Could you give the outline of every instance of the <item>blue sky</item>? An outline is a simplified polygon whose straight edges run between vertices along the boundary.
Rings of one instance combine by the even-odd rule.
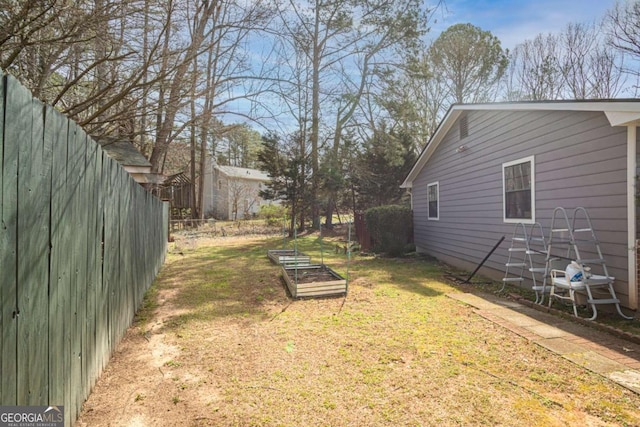
[[[503,48],[513,49],[516,45],[527,39],[531,39],[540,33],[559,32],[569,23],[585,23],[598,21],[604,17],[606,11],[615,5],[615,0],[445,0],[445,7],[435,13],[434,18],[438,21],[432,24],[430,38],[435,38],[442,31],[455,23],[469,23],[491,32],[500,39]],[[428,0],[433,4],[436,0]]]

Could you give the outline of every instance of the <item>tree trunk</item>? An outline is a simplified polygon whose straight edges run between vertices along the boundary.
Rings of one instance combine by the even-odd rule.
[[[147,156],[150,154],[147,148],[148,141],[146,132],[147,126],[148,98],[147,84],[148,80],[148,71],[146,67],[143,71],[142,81],[145,88],[144,91],[142,101],[142,113],[140,121],[140,142],[143,154]],[[147,58],[149,54],[149,42],[148,38],[149,24],[149,0],[144,0],[144,23],[143,30],[144,28],[143,41],[143,57]]]
[[[339,110],[336,120],[336,126],[334,132],[334,137],[331,158],[330,157],[331,169],[335,174],[341,174],[342,166],[340,160],[340,149],[342,137],[342,130],[347,123],[351,118],[360,102],[363,93],[366,86],[366,81],[369,74],[369,61],[375,51],[374,50],[364,57],[365,58],[358,90],[355,95],[344,108]],[[326,217],[325,222],[328,228],[332,228],[332,217],[337,203],[338,187],[330,189],[327,202]]]
[[[198,210],[198,202],[196,198],[196,138],[196,127],[195,122],[192,122],[190,136],[190,159],[191,157],[190,166],[191,192],[191,219],[199,219]],[[192,115],[195,115],[195,101],[193,98],[191,101],[191,111]]]
[[[191,43],[187,48],[183,61],[179,64],[173,77],[169,90],[169,94],[166,105],[165,117],[157,131],[156,143],[153,150],[150,160],[153,172],[159,172],[162,157],[167,150],[170,142],[169,136],[173,128],[175,118],[182,104],[181,97],[186,75],[189,69],[192,60],[196,57],[204,39],[204,34],[208,20],[217,3],[215,0],[210,3],[204,3],[201,11],[200,16],[196,16],[193,34]]]
[[[312,74],[312,107],[311,130],[311,166],[312,170],[311,201],[312,228],[319,229],[320,225],[320,215],[318,195],[319,191],[319,159],[318,154],[319,126],[320,82],[320,47],[319,43],[320,21],[320,7],[319,2],[316,2],[315,13],[315,19],[313,43]]]

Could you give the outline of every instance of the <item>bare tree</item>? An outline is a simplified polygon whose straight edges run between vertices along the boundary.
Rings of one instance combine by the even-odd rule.
[[[154,147],[150,159],[153,172],[159,172],[162,159],[166,153],[168,145],[171,141],[170,137],[173,130],[175,119],[179,111],[184,105],[184,93],[190,67],[194,58],[198,55],[206,35],[207,26],[209,21],[216,11],[218,4],[216,1],[208,2],[205,1],[196,6],[193,16],[193,26],[190,40],[172,76],[166,97],[164,101],[164,113],[158,122],[158,127]]]
[[[15,74],[40,99],[54,105],[65,114],[76,120],[92,134],[134,132],[132,123],[139,115],[139,104],[149,80],[142,80],[143,72],[152,67],[159,55],[157,46],[151,38],[147,39],[146,49],[138,49],[136,45],[137,35],[143,33],[151,35],[161,34],[166,28],[162,19],[155,19],[156,25],[141,25],[144,17],[158,15],[159,8],[154,0],[81,0],[73,2],[58,0],[44,0],[36,2],[24,2],[2,1],[0,19],[0,60],[4,69]]]
[[[291,235],[297,221],[299,231],[305,231],[308,208],[303,201],[311,199],[312,203],[316,201],[316,197],[307,197],[303,194],[309,189],[305,181],[312,156],[316,163],[312,170],[318,170],[318,137],[311,139],[312,128],[317,134],[319,127],[312,127],[312,102],[314,89],[311,84],[313,77],[313,55],[308,54],[310,47],[309,40],[302,35],[295,37],[289,37],[283,36],[292,32],[298,33],[302,31],[302,25],[289,22],[286,8],[281,5],[278,9],[281,23],[274,26],[274,36],[275,55],[280,65],[276,68],[274,78],[284,118],[278,118],[284,122],[282,132],[290,134],[291,138],[287,138],[287,145],[296,145],[296,148],[288,147],[291,152],[295,151],[296,164],[299,168],[299,174],[287,181],[297,181],[286,186],[296,189],[296,197],[288,195],[291,212],[290,227]],[[264,138],[272,143],[278,139],[273,132]],[[285,173],[285,168],[274,168],[271,173]],[[319,110],[316,110],[316,120],[320,120]],[[296,130],[291,132],[288,127],[292,127]],[[316,192],[318,183],[314,181]],[[316,215],[319,207],[315,206]]]
[[[605,20],[605,26],[609,33],[608,44],[631,59],[625,63],[622,67],[623,72],[636,78],[640,77],[640,66],[638,61],[640,61],[640,1],[636,0],[622,2],[617,2],[613,8],[608,11]],[[635,92],[637,95],[638,86],[634,85]]]
[[[307,64],[310,73],[296,72],[293,80],[298,86],[290,92],[299,94],[284,100],[294,100],[298,118],[309,121],[300,125],[303,135],[308,135],[312,171],[310,195],[312,202],[312,217],[315,227],[319,227],[320,188],[321,182],[319,159],[321,147],[326,145],[329,169],[332,174],[340,173],[339,152],[344,130],[357,111],[370,79],[374,78],[376,68],[384,63],[388,65],[397,58],[393,48],[411,44],[424,30],[425,18],[420,2],[411,0],[396,1],[386,0],[372,0],[361,2],[340,1],[326,2],[315,0],[307,2],[295,2],[291,0],[285,5],[279,5],[280,23],[277,33],[291,40],[285,54],[300,56],[295,62],[294,71],[300,71],[300,65]],[[331,224],[331,214],[335,205],[335,192],[329,188],[327,202],[327,224]]]
[[[435,130],[450,104],[449,96],[450,92],[444,76],[433,71],[433,65],[430,60],[430,56],[425,53],[407,58],[406,65],[398,72],[389,74],[383,81],[384,91],[376,95],[376,103],[382,106],[386,112],[386,116],[377,120],[371,115],[370,124],[373,130],[381,121],[387,124],[390,132],[403,132],[413,134],[415,139],[423,144],[426,143]],[[367,111],[373,111],[373,107],[369,107]]]
[[[231,219],[235,220],[239,219],[240,214],[245,219],[251,216],[251,212],[259,203],[259,185],[254,185],[242,180],[230,178],[228,182],[231,208],[232,217]]]
[[[271,17],[272,12],[259,1],[250,3],[238,2],[219,2],[218,6],[210,20],[210,29],[197,60],[200,64],[193,67],[204,71],[198,74],[194,90],[198,100],[196,111],[192,112],[191,117],[198,122],[198,137],[199,147],[198,164],[200,172],[198,176],[198,203],[200,207],[204,196],[204,175],[203,171],[207,169],[205,163],[211,161],[207,153],[216,153],[216,143],[228,134],[245,136],[240,138],[240,166],[248,167],[254,160],[259,142],[258,132],[250,132],[247,126],[235,124],[224,125],[219,117],[234,115],[246,120],[259,120],[254,105],[259,103],[259,95],[268,90],[271,83],[263,76],[269,69],[261,65],[257,67],[246,48],[251,38],[260,32]],[[252,106],[250,112],[232,111],[227,105],[241,101]],[[200,216],[204,216],[204,210],[199,208]]]
[[[621,92],[625,82],[625,76],[622,71],[622,55],[608,48],[607,42],[602,36],[601,26],[593,24],[569,24],[560,34],[539,34],[532,40],[527,40],[516,47],[512,53],[506,86],[507,90],[506,97],[510,100],[528,99],[533,100],[614,98]]]
[[[640,2],[636,0],[624,2],[617,2],[615,6],[607,12],[606,19],[611,36],[610,43],[617,48],[622,50],[634,56],[640,56]]]
[[[595,99],[615,98],[622,93],[627,83],[629,74],[624,71],[624,63],[622,54],[611,50],[607,45],[600,45],[594,49],[591,64],[591,69],[593,80],[595,83],[592,87],[591,97]]]
[[[558,45],[557,38],[550,35],[539,34],[532,40],[527,40],[515,48],[510,57],[510,62],[507,74],[508,78],[507,89],[509,100],[540,100],[561,99],[563,80],[562,71],[557,61],[560,51]]]
[[[80,0],[73,2],[62,0],[24,1],[0,0],[0,64],[3,69],[16,75],[38,96],[78,122],[92,135],[116,134],[137,140],[145,153],[150,155],[154,170],[161,171],[169,144],[188,128],[191,121],[198,121],[200,130],[209,128],[209,122],[214,115],[228,113],[224,103],[242,98],[255,100],[260,87],[246,82],[257,81],[253,64],[243,52],[248,35],[262,28],[269,11],[260,0],[253,2],[210,0]],[[189,99],[195,99],[195,110],[192,115],[188,107]],[[213,137],[209,130],[201,139],[210,141]],[[155,126],[149,119],[155,115]],[[200,153],[207,147],[200,144]]]
[[[559,42],[563,55],[558,57],[566,90],[566,97],[574,99],[612,98],[618,95],[624,83],[624,77],[621,72],[622,58],[619,52],[612,51],[600,35],[602,28],[593,24],[569,24],[559,36]]]

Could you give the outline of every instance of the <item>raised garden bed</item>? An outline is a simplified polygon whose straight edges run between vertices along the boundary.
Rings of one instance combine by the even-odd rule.
[[[291,249],[283,249],[281,250],[268,250],[267,255],[271,260],[275,264],[290,266],[295,265],[310,265],[310,257],[305,254],[301,252],[297,252]]]
[[[296,266],[282,266],[282,275],[293,298],[299,298],[310,297],[333,296],[346,294],[347,290],[347,286],[346,279],[342,277],[336,272],[324,264],[317,265]]]

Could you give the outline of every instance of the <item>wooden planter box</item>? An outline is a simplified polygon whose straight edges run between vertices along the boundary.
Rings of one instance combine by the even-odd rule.
[[[282,275],[293,298],[298,298],[311,297],[334,296],[346,294],[347,290],[347,286],[346,279],[341,276],[323,263],[322,265],[292,266],[282,266]]]
[[[286,249],[284,250],[268,250],[267,254],[273,263],[281,265],[289,266],[293,266],[297,265],[301,266],[310,264],[310,257],[305,254],[301,252],[297,252],[294,250]]]

